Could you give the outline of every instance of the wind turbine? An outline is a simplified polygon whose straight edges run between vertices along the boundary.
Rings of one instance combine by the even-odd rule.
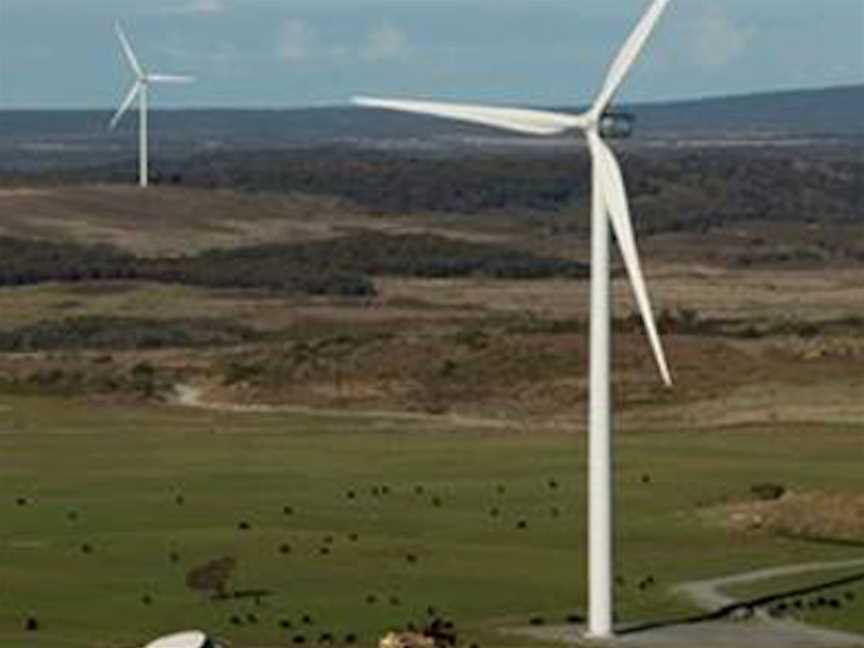
[[[113,130],[136,99],[138,97],[140,114],[139,121],[139,183],[141,187],[147,188],[149,180],[148,134],[148,92],[151,84],[160,83],[190,83],[194,81],[194,77],[147,73],[140,64],[121,25],[117,23],[114,27],[126,58],[135,76],[135,80],[128,94],[111,121],[108,129]]]
[[[418,101],[357,97],[352,101],[359,106],[425,114],[475,123],[527,134],[551,135],[578,128],[585,133],[592,160],[592,260],[590,334],[589,453],[589,604],[588,637],[604,639],[613,637],[613,544],[612,465],[610,375],[611,330],[610,311],[610,221],[616,237],[662,380],[668,388],[673,384],[657,330],[637,251],[626,190],[618,160],[603,138],[628,136],[633,122],[629,116],[608,111],[613,99],[655,28],[670,0],[654,0],[615,59],[591,108],[580,115],[531,110]]]

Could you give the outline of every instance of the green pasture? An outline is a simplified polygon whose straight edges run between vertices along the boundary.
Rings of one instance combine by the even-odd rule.
[[[423,623],[430,605],[454,621],[462,644],[505,645],[495,632],[501,626],[528,624],[532,616],[556,624],[585,608],[585,444],[581,435],[473,430],[406,420],[286,415],[239,415],[172,408],[85,404],[60,400],[0,396],[0,646],[132,648],[161,633],[191,627],[207,629],[239,646],[259,648],[317,643],[321,633],[331,633],[340,644],[351,633],[359,645],[373,645],[387,629]],[[860,549],[733,534],[706,522],[697,509],[747,496],[751,483],[775,480],[798,488],[862,489],[863,426],[785,426],[647,434],[625,429],[618,440],[620,614],[623,622],[666,620],[695,612],[665,592],[676,582],[789,563],[857,558]],[[216,601],[184,585],[189,569],[223,556],[234,556],[239,564],[231,587],[238,592],[260,591],[267,594]],[[852,628],[854,613],[850,610],[824,622]],[[864,619],[864,588],[858,586],[857,613]],[[28,616],[38,620],[38,631],[24,630]],[[638,583],[651,575],[657,584],[640,590]]]

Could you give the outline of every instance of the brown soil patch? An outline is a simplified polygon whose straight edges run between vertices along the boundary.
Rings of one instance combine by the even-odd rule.
[[[726,506],[721,511],[725,525],[734,530],[744,532],[760,531],[805,538],[857,541],[864,541],[864,494],[858,493],[792,492],[775,501],[752,501]]]

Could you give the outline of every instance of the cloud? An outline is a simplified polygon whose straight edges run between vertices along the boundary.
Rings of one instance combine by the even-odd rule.
[[[369,31],[365,43],[361,49],[360,54],[363,59],[370,62],[381,62],[403,58],[410,49],[407,34],[393,23],[383,23]]]
[[[163,13],[182,14],[219,14],[224,13],[227,9],[226,0],[190,0],[177,6],[173,6],[165,9]]]
[[[696,62],[706,67],[725,67],[738,60],[750,46],[756,35],[756,28],[739,23],[715,5],[706,8],[703,14],[696,18],[694,28],[691,33],[691,47],[695,56]]]
[[[298,63],[306,61],[315,56],[318,42],[317,32],[313,26],[301,19],[289,19],[282,24],[277,41],[276,54],[278,59],[291,63]]]

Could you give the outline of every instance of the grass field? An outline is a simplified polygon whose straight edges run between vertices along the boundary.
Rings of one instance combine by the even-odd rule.
[[[393,419],[282,415],[236,415],[162,407],[97,407],[61,400],[3,397],[0,427],[0,516],[0,646],[135,646],[163,631],[199,625],[231,640],[233,646],[290,646],[298,634],[315,643],[321,633],[356,634],[361,645],[370,645],[388,628],[423,622],[430,604],[456,622],[461,641],[507,645],[494,631],[501,626],[527,624],[535,615],[554,623],[584,608],[585,447],[580,434],[489,432]],[[741,534],[708,524],[696,510],[747,496],[750,484],[773,479],[804,489],[861,490],[862,425],[798,425],[622,434],[618,467],[620,610],[624,622],[673,618],[691,611],[665,593],[675,582],[788,563],[858,557],[855,548],[778,540],[770,536]],[[183,585],[188,569],[224,555],[238,559],[234,590],[269,590],[257,606],[252,598],[213,601]],[[854,608],[821,621],[859,630],[864,611],[864,587]],[[23,630],[29,615],[39,620],[38,632]],[[636,584],[650,575],[657,584],[641,592]],[[291,620],[292,630],[280,628],[281,620]]]

